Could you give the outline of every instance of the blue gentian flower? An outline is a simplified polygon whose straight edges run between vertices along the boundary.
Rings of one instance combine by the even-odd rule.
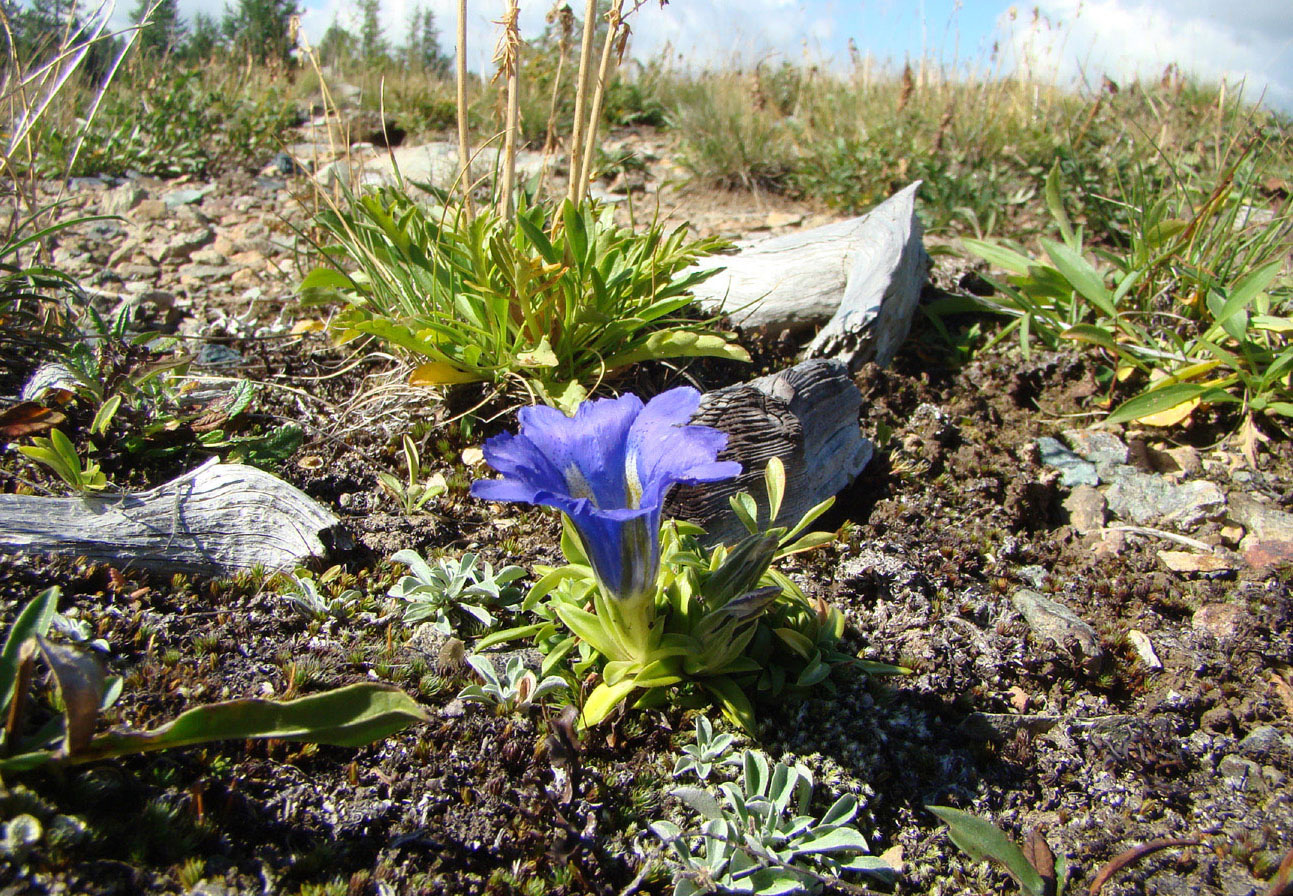
[[[582,403],[572,418],[549,406],[526,407],[519,412],[520,433],[499,435],[484,443],[484,459],[504,478],[475,481],[472,486],[472,495],[491,501],[517,501],[558,508],[571,519],[601,587],[612,597],[634,603],[653,595],[659,564],[659,532],[664,498],[672,485],[708,483],[732,478],[742,472],[739,463],[715,459],[727,442],[727,434],[711,427],[687,424],[699,405],[700,392],[686,387],[665,391],[645,404],[634,394]]]

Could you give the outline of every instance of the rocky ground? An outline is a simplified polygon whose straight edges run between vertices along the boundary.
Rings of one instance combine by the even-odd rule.
[[[847,644],[862,657],[909,666],[909,677],[836,676],[832,692],[760,709],[760,749],[807,763],[825,791],[858,794],[868,841],[900,871],[895,893],[950,894],[1012,891],[1006,873],[957,852],[925,804],[955,805],[992,820],[1019,840],[1035,829],[1070,863],[1077,892],[1124,851],[1159,838],[1197,839],[1133,862],[1102,886],[1102,894],[1261,894],[1293,841],[1293,601],[1293,450],[1287,440],[1247,441],[1230,434],[1236,421],[1203,416],[1182,430],[1093,429],[1105,391],[1090,360],[1066,354],[1022,358],[1009,347],[962,364],[920,324],[892,368],[861,368],[862,429],[877,445],[876,457],[826,520],[840,540],[788,566],[794,580],[847,614]],[[32,813],[52,832],[37,848],[0,859],[0,893],[665,893],[670,886],[647,822],[681,813],[667,793],[674,756],[692,728],[683,712],[633,714],[563,749],[560,724],[538,714],[500,717],[453,699],[470,671],[427,627],[405,626],[378,602],[344,619],[306,619],[264,579],[172,578],[60,559],[0,556],[0,619],[51,583],[109,645],[109,663],[128,683],[112,721],[151,726],[190,703],[230,696],[288,695],[364,678],[395,681],[428,705],[436,719],[360,751],[270,743],[228,744],[5,782],[0,819]],[[277,471],[340,516],[354,546],[332,558],[354,584],[381,596],[397,574],[386,558],[397,549],[477,551],[493,563],[554,563],[559,527],[549,515],[509,508],[502,518],[464,493],[479,468],[471,448],[512,419],[453,420],[442,402],[401,386],[395,359],[333,347],[318,329],[327,309],[302,309],[293,288],[313,260],[305,230],[314,206],[306,178],[272,168],[259,176],[232,174],[209,183],[76,181],[65,214],[115,214],[62,235],[53,261],[80,279],[100,309],[128,308],[136,326],[185,336],[198,374],[260,382],[255,421],[300,425],[305,439]],[[732,237],[821,223],[829,217],[779,198],[702,194],[666,185],[667,163],[618,173],[601,188]],[[446,474],[452,489],[426,513],[405,517],[377,484],[378,471],[399,473],[398,438],[416,432],[428,463]],[[756,366],[712,365],[690,371],[708,389],[787,365],[796,345],[746,335]],[[145,461],[108,455],[104,467],[120,485],[149,486],[201,461],[200,450]],[[0,488],[55,486],[10,453]],[[951,290],[965,272],[941,256],[932,278]],[[13,402],[28,369],[5,375],[3,402]],[[645,374],[659,389],[677,378],[664,368]],[[575,769],[576,793],[556,786]],[[663,159],[666,148],[628,136]]]

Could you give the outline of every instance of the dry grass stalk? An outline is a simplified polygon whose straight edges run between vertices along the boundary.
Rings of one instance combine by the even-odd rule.
[[[604,42],[587,123],[587,131],[577,177],[572,183],[577,199],[581,200],[586,194],[591,176],[592,159],[597,145],[598,127],[604,102],[605,90],[610,74],[612,59],[620,60],[627,47],[629,29],[624,20],[623,0],[613,0],[606,16],[609,26]],[[574,178],[576,170],[572,163],[571,173]]]
[[[576,203],[582,199],[582,193],[578,188],[578,172],[581,166],[581,156],[583,144],[586,96],[588,89],[591,72],[592,50],[596,24],[596,0],[587,0],[581,43],[580,63],[576,91],[573,130],[570,144],[569,159],[570,182],[568,196],[571,202]]]
[[[458,9],[456,58],[457,97],[457,111],[460,165],[458,179],[463,189],[463,210],[470,219],[472,213],[470,164],[471,154],[468,127],[466,37],[467,0],[459,0]]]
[[[502,168],[502,183],[498,198],[498,210],[500,214],[509,217],[513,215],[516,165],[516,141],[519,128],[519,106],[518,102],[520,49],[521,41],[518,22],[519,10],[517,0],[509,0],[508,8],[499,24],[504,25],[495,59],[499,66],[499,75],[505,78],[506,86],[506,107],[504,141],[504,158]]]

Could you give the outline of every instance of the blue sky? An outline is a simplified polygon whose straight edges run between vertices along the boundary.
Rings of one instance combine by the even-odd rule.
[[[1067,83],[1099,83],[1104,73],[1118,80],[1140,75],[1156,78],[1170,61],[1202,79],[1240,84],[1251,99],[1263,95],[1269,104],[1293,113],[1293,17],[1289,0],[1041,0],[1017,8],[1002,0],[691,0],[674,0],[662,8],[650,0],[633,16],[633,54],[648,57],[669,47],[677,58],[699,67],[770,59],[847,65],[849,40],[880,61],[928,58],[981,72],[1026,69],[1031,75]],[[491,53],[504,0],[469,0],[469,62],[475,68],[486,65]],[[354,0],[303,0],[306,36],[316,41],[334,18],[353,22]],[[381,0],[387,39],[400,43],[413,0]],[[527,37],[538,33],[551,3],[521,1],[521,25]],[[435,12],[447,49],[453,32],[456,0],[421,0]],[[200,10],[219,16],[223,0],[181,0],[184,15]]]

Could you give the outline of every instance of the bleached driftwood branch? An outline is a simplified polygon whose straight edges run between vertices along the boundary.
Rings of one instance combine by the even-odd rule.
[[[725,268],[694,289],[698,305],[707,313],[725,315],[738,327],[801,330],[828,323],[826,331],[871,332],[883,363],[892,358],[892,350],[904,337],[930,265],[913,205],[920,182],[915,182],[862,216],[802,232],[745,244],[737,255],[706,258],[696,269]],[[819,339],[810,355],[823,356],[838,348],[829,334]]]
[[[168,572],[222,574],[259,565],[269,570],[289,569],[308,558],[325,555],[327,548],[319,535],[337,525],[338,519],[306,494],[266,472],[247,465],[218,463],[213,460],[157,488],[134,494],[55,498],[0,494],[0,550],[84,556],[92,560]]]

